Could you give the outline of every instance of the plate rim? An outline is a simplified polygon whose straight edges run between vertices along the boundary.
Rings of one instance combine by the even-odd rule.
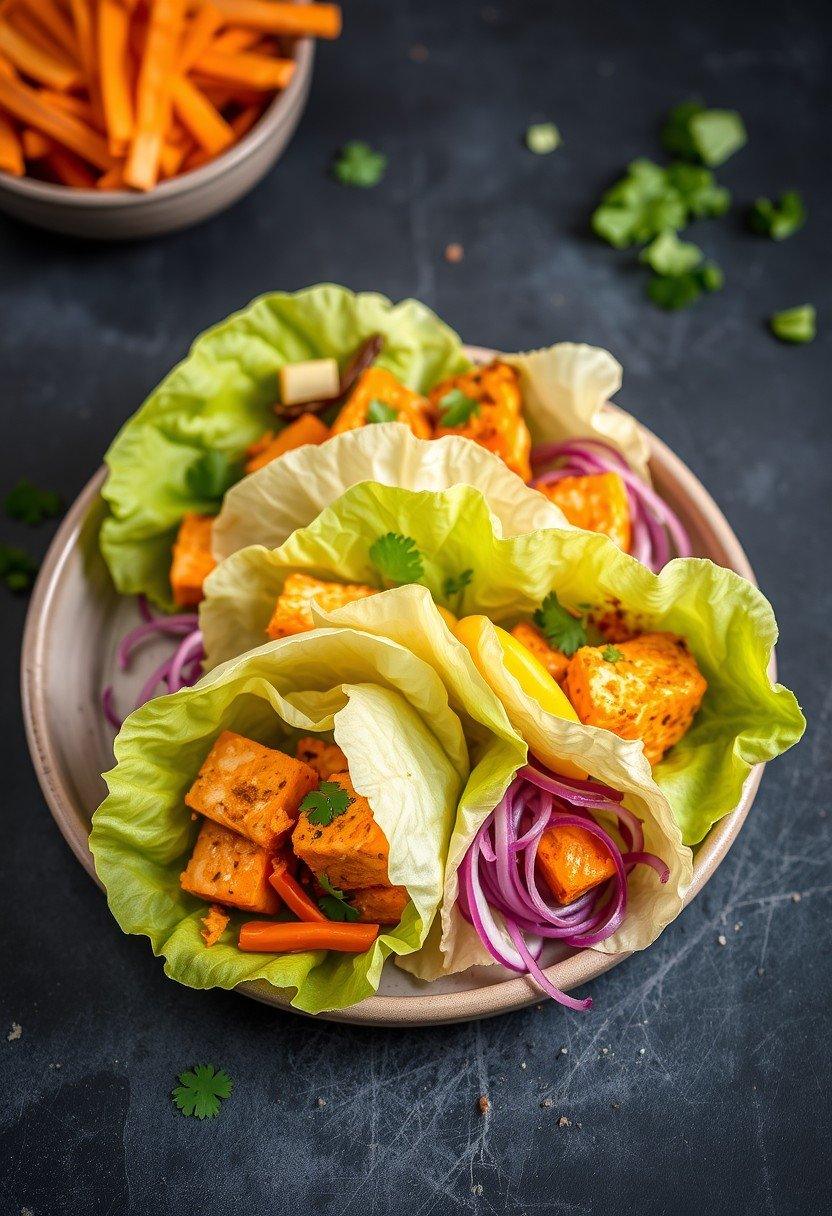
[[[49,608],[59,586],[61,575],[106,478],[107,468],[103,463],[79,493],[59,526],[43,560],[29,604],[23,634],[20,676],[24,723],[28,747],[42,794],[62,835],[87,874],[101,887],[88,844],[88,834],[74,811],[72,796],[62,780],[58,761],[49,732],[43,680],[44,660],[51,617]],[[274,988],[264,981],[246,981],[235,990],[252,999],[292,1013],[338,1023],[383,1026],[441,1025],[485,1018],[520,1009],[546,999],[530,979],[520,976],[462,991],[404,996],[373,996],[346,1008],[309,1015],[289,1004],[291,990]],[[649,464],[656,460],[668,474],[707,525],[717,534],[729,558],[731,568],[756,586],[758,582],[742,545],[718,505],[689,467],[655,434],[636,420],[650,448]],[[709,881],[736,840],[755,798],[765,765],[752,767],[736,808],[712,827],[699,846],[694,858],[693,879],[685,894],[680,915]],[[608,955],[587,948],[546,968],[546,974],[556,986],[567,991],[587,983],[629,958],[633,950]],[[468,345],[464,350],[475,362],[494,357],[497,351]],[[776,678],[776,661],[773,653],[769,675]]]

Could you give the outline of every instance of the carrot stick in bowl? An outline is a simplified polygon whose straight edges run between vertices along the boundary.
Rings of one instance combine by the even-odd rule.
[[[184,127],[188,130],[200,147],[214,156],[232,144],[236,137],[233,129],[200,90],[184,76],[179,76],[174,81],[172,87],[172,98],[174,110]]]
[[[152,0],[147,37],[140,68],[137,95],[137,123],[125,170],[125,181],[136,189],[151,190],[158,179],[159,159],[170,114],[170,92],[185,12],[185,0]]]
[[[0,49],[11,63],[27,76],[41,83],[59,90],[68,90],[75,87],[81,83],[81,75],[78,69],[62,59],[56,57],[5,21],[0,21]]]
[[[15,176],[22,176],[24,172],[24,157],[21,142],[12,124],[0,112],[0,169]]]
[[[54,0],[20,0],[20,5],[24,10],[33,15],[55,43],[73,60],[78,60],[78,49],[72,24],[63,11]]]
[[[129,53],[130,14],[120,0],[100,0],[98,11],[98,59],[102,102],[110,149],[115,155],[123,152],[133,135],[134,127],[132,72]]]
[[[379,925],[347,922],[281,922],[251,921],[241,925],[238,943],[239,949],[248,952],[287,953],[315,950],[330,950],[349,953],[362,953],[369,949],[379,933]]]
[[[99,169],[106,171],[112,167],[114,162],[104,140],[96,133],[76,118],[48,107],[42,102],[38,94],[20,81],[9,77],[0,70],[0,107],[23,123],[43,132],[70,149]]]
[[[267,90],[282,89],[287,86],[295,70],[295,60],[275,58],[251,52],[227,54],[209,50],[198,59],[194,66],[196,71],[234,86]]]
[[[321,3],[298,4],[274,2],[270,0],[213,0],[230,23],[253,27],[267,32],[294,37],[309,36],[334,40],[340,35],[342,24],[341,7],[335,4]]]

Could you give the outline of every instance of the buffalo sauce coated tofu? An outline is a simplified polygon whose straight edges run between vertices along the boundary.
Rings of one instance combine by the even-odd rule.
[[[245,473],[250,474],[287,452],[306,445],[319,445],[329,438],[330,432],[325,423],[314,414],[305,413],[282,429],[278,434],[268,431],[246,450]]]
[[[612,877],[615,872],[615,865],[608,851],[592,833],[576,826],[555,824],[546,829],[540,840],[537,856],[537,867],[558,903],[567,906],[594,887]]]
[[[207,819],[203,822],[187,867],[180,876],[180,884],[184,890],[213,904],[219,904],[257,913],[274,914],[280,909],[280,901],[268,882],[272,866],[270,853],[234,832]]]
[[[277,750],[266,747],[231,731],[224,731],[216,740],[184,800],[188,806],[268,850],[275,850],[288,834],[297,819],[301,800],[318,785],[318,775],[312,767]]]
[[[359,914],[358,918],[362,923],[398,924],[409,900],[409,896],[405,887],[384,885],[356,890],[350,894],[349,901]]]
[[[170,580],[174,603],[180,607],[192,607],[198,605],[203,597],[203,583],[216,565],[211,549],[211,531],[214,517],[188,513],[183,517],[173,549],[173,555],[170,573]]]
[[[308,631],[313,629],[312,604],[316,603],[323,611],[331,611],[353,601],[365,598],[376,593],[376,589],[362,584],[344,584],[322,580],[300,573],[295,573],[288,576],[284,584],[283,590],[277,600],[272,617],[267,627],[267,635],[272,638],[278,638]]]
[[[384,421],[397,421],[406,424],[417,437],[427,439],[431,437],[432,431],[427,400],[401,383],[395,376],[384,368],[373,366],[362,372],[349,396],[337,416],[332,428],[333,435],[361,427],[369,422]],[[395,417],[389,417],[385,409],[378,409],[379,418],[371,417],[371,407],[375,401],[393,412]]]
[[[317,877],[324,875],[333,886],[348,891],[364,888],[390,886],[388,879],[389,846],[386,837],[375,821],[367,799],[355,791],[347,772],[331,775],[329,780],[347,791],[352,800],[346,810],[332,818],[331,823],[324,825],[310,822],[307,812],[302,812],[292,835],[292,846],[295,853]]]
[[[531,478],[530,454],[531,438],[522,416],[522,396],[517,372],[507,364],[497,361],[488,365],[473,368],[463,374],[447,379],[433,388],[429,395],[435,423],[434,437],[457,434],[471,439],[501,457],[505,463],[526,482]],[[478,408],[472,411],[465,422],[452,426],[442,425],[448,406],[442,402],[454,389],[475,402]]]
[[[622,551],[629,552],[632,542],[632,527],[629,501],[624,481],[617,472],[565,477],[551,485],[541,485],[536,487],[561,509],[569,522],[577,527],[607,535]]]
[[[558,683],[562,682],[565,677],[569,662],[568,656],[551,646],[537,627],[529,622],[521,622],[511,630],[512,635],[537,658]]]
[[[685,735],[701,703],[708,685],[683,639],[671,633],[658,632],[645,634],[612,647],[621,657],[614,661],[603,658],[609,647],[581,647],[571,659],[567,671],[565,690],[582,723],[608,729],[623,739],[643,739],[645,755],[651,764],[656,765],[669,749]]]
[[[342,773],[346,771],[348,766],[346,757],[338,745],[313,736],[307,736],[299,740],[296,749],[296,758],[314,768],[321,780],[326,780],[334,773]]]

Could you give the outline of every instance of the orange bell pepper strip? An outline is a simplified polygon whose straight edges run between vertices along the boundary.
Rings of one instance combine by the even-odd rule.
[[[319,950],[329,950],[348,953],[363,953],[371,947],[379,932],[380,926],[376,924],[337,922],[284,922],[252,921],[241,925],[237,948],[245,952],[290,953]]]

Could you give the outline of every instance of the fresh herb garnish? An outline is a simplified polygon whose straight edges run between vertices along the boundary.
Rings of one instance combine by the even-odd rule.
[[[648,283],[648,295],[655,304],[667,310],[676,310],[694,303],[703,293],[720,290],[724,282],[724,277],[720,268],[714,263],[708,262],[692,271],[677,275],[654,275]]]
[[[669,165],[665,171],[667,184],[679,193],[689,213],[689,218],[701,218],[718,217],[724,215],[730,207],[731,195],[727,188],[718,185],[711,170],[699,165],[690,164],[679,161]]]
[[[212,1065],[201,1065],[190,1071],[186,1071],[178,1076],[180,1084],[170,1093],[174,1103],[184,1115],[200,1119],[213,1118],[220,1112],[221,1102],[231,1095],[233,1083],[228,1074],[221,1070],[215,1070]]]
[[[443,585],[443,594],[445,599],[449,600],[455,597],[461,597],[466,587],[469,586],[473,578],[473,569],[465,569],[457,575],[452,575],[445,578]]]
[[[786,239],[804,226],[806,218],[806,213],[802,198],[796,191],[788,191],[781,194],[779,199],[776,203],[766,198],[758,198],[749,212],[749,224],[754,231],[778,241]]]
[[[453,388],[440,399],[439,404],[442,411],[440,418],[440,426],[450,428],[466,425],[472,416],[478,416],[480,411],[480,402],[468,396],[460,388]]]
[[[383,177],[387,164],[387,155],[375,151],[364,141],[350,141],[344,145],[333,162],[332,170],[335,177],[340,183],[349,186],[368,188],[375,186]]]
[[[186,481],[188,488],[195,498],[202,500],[220,500],[233,483],[237,480],[237,471],[228,457],[223,453],[216,451],[207,451],[199,456],[188,468],[186,474]]]
[[[344,896],[344,892],[334,887],[326,875],[322,874],[318,876],[319,885],[328,893],[319,899],[318,904],[321,910],[329,920],[351,922],[357,921],[359,917],[359,911],[348,903]]]
[[[424,571],[422,556],[414,540],[409,537],[391,532],[380,537],[370,546],[369,553],[370,560],[385,582],[397,585],[403,585],[417,582],[423,577]]]
[[[619,649],[612,645],[607,645],[602,652],[602,658],[606,661],[614,664],[624,658],[623,654]]]
[[[534,623],[544,635],[549,643],[569,658],[581,647],[587,644],[587,634],[584,620],[575,617],[560,604],[556,592],[552,591],[545,598],[533,615]]]
[[[641,158],[630,163],[626,175],[603,194],[601,203],[592,216],[592,227],[597,235],[620,250],[649,240],[666,230],[682,228],[687,221],[688,210],[681,192],[668,181],[666,169],[647,159]]]
[[[9,492],[5,499],[4,506],[6,514],[11,518],[33,526],[41,523],[44,519],[56,517],[61,512],[61,499],[57,493],[40,489],[24,478]]]
[[[308,793],[300,803],[300,810],[306,812],[309,823],[318,826],[329,826],[335,818],[346,812],[353,800],[348,791],[336,782],[322,781],[317,789]]]
[[[696,244],[681,241],[674,231],[663,231],[639,254],[639,260],[648,265],[660,276],[679,276],[696,268],[703,260],[703,253]]]
[[[525,139],[526,146],[532,152],[538,155],[545,155],[551,153],[559,147],[562,141],[561,135],[557,126],[553,122],[532,124],[527,128]]]
[[[37,563],[23,550],[0,543],[0,578],[9,590],[17,593],[27,591],[31,586],[38,569]]]
[[[669,114],[662,132],[662,144],[670,152],[689,160],[699,160],[710,166],[717,166],[723,163],[747,142],[747,135],[741,116],[735,111],[706,108],[699,100],[689,100],[674,107]]]
[[[386,403],[378,399],[373,399],[369,404],[367,411],[367,422],[371,424],[383,423],[396,420],[398,416],[395,410]]]
[[[770,324],[773,334],[784,342],[799,344],[811,342],[816,337],[816,311],[813,305],[807,304],[773,314],[770,318]]]

